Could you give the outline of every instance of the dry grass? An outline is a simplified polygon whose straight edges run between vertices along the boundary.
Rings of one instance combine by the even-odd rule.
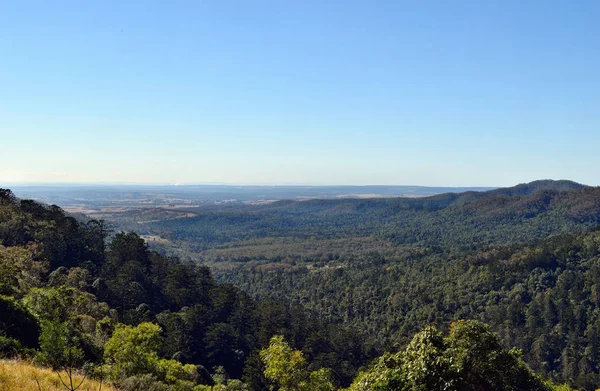
[[[36,383],[36,377],[39,382],[42,391],[67,391],[60,381],[57,374],[51,370],[37,367],[23,361],[7,360],[0,360],[0,391],[38,391],[38,386]],[[77,391],[98,391],[100,387],[100,383],[86,378],[83,384]],[[102,391],[117,391],[114,387],[104,384],[102,384]],[[80,383],[82,378],[81,376],[76,376],[76,385]],[[62,373],[63,380],[67,380],[64,373]]]

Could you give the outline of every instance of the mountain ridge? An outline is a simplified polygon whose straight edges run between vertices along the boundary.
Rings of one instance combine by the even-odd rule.
[[[477,193],[449,193],[423,198],[391,198],[291,201],[281,201],[263,205],[237,205],[191,209],[195,215],[174,220],[155,221],[141,226],[149,232],[175,241],[182,240],[210,246],[235,240],[243,240],[273,236],[284,237],[314,237],[334,238],[358,236],[380,236],[398,243],[443,243],[454,246],[469,245],[472,241],[491,243],[509,241],[526,241],[543,237],[551,234],[586,229],[600,223],[600,188],[581,185],[571,181],[538,181],[509,188]],[[520,235],[513,233],[517,227]]]

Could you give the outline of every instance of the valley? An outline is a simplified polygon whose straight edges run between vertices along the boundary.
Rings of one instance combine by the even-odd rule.
[[[233,203],[187,206],[132,206],[100,207],[90,214],[72,213],[83,224],[101,228],[113,242],[123,240],[126,231],[137,232],[147,247],[168,260],[175,256],[185,265],[209,269],[220,285],[235,287],[259,302],[287,303],[296,311],[304,311],[334,327],[351,330],[348,338],[362,338],[360,356],[337,382],[347,385],[359,364],[371,354],[407,347],[417,332],[430,325],[445,333],[457,322],[466,319],[486,323],[496,333],[502,346],[520,348],[525,361],[532,369],[553,381],[591,390],[600,382],[600,337],[600,315],[598,283],[600,279],[600,188],[581,185],[571,181],[536,181],[507,188],[441,194],[425,197],[282,200],[261,204]],[[336,349],[334,362],[322,356],[310,355],[330,367],[337,365],[345,353]],[[146,294],[138,291],[140,298],[133,301],[121,316],[140,316],[132,306]],[[228,364],[226,370],[239,377],[246,369]],[[332,331],[327,338],[347,338],[339,331]],[[116,305],[119,295],[101,297]],[[186,272],[174,277],[185,284]],[[162,315],[158,319],[167,328],[166,317]],[[193,360],[207,360],[200,355]]]

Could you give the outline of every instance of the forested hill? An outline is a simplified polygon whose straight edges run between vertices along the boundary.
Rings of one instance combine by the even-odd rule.
[[[163,227],[165,236],[186,238],[183,244],[209,249],[217,254],[213,266],[226,259],[227,268],[217,268],[220,278],[236,285],[217,283],[209,268],[152,251],[141,237],[131,232],[111,236],[103,221],[80,222],[58,208],[16,198],[9,190],[0,190],[0,356],[28,356],[51,368],[91,368],[91,377],[105,376],[122,390],[263,390],[271,388],[332,391],[346,385],[353,391],[394,390],[568,390],[545,382],[526,367],[514,345],[522,348],[529,365],[552,379],[593,391],[600,383],[599,231],[586,228],[598,224],[599,189],[566,182],[541,182],[488,192],[451,194],[419,199],[398,199],[280,202],[265,206],[205,208],[194,217],[145,224],[151,229]],[[379,345],[396,352],[368,362],[380,352]]]
[[[515,186],[506,188],[500,188],[480,193],[483,194],[497,194],[510,196],[531,194],[542,190],[563,191],[585,188],[587,186],[568,180],[538,180],[529,183],[519,184]]]
[[[570,181],[538,181],[527,184],[483,192],[450,193],[422,198],[358,199],[294,201],[282,201],[260,206],[225,206],[191,209],[195,217],[157,221],[140,227],[148,232],[159,235],[172,241],[187,242],[197,251],[224,243],[267,237],[322,238],[338,238],[364,236],[374,236],[400,244],[416,244],[433,246],[456,247],[498,243],[521,242],[544,237],[552,234],[588,228],[600,223],[600,188],[584,186]]]
[[[405,345],[416,331],[429,324],[444,328],[455,319],[477,319],[490,324],[501,336],[505,346],[518,346],[523,350],[527,363],[535,369],[557,380],[568,382],[591,391],[600,386],[600,263],[600,229],[581,233],[558,235],[526,245],[513,246],[509,245],[487,247],[462,254],[437,253],[422,249],[400,255],[381,252],[344,256],[316,265],[312,263],[297,263],[294,267],[276,268],[260,262],[239,262],[236,267],[220,270],[221,278],[257,296],[271,295],[296,301],[311,309],[362,329],[369,338],[385,341],[386,345]]]
[[[208,268],[161,255],[149,249],[144,240],[134,233],[118,233],[109,241],[107,227],[100,221],[80,222],[66,215],[59,207],[43,205],[29,200],[19,200],[8,190],[0,189],[0,358],[8,356],[29,356],[53,368],[82,367],[84,363],[98,365],[116,385],[141,384],[140,388],[123,388],[130,390],[191,390],[195,384],[214,385],[217,380],[226,384],[228,379],[244,379],[246,389],[261,390],[269,388],[258,354],[259,349],[267,346],[272,335],[281,334],[296,348],[305,352],[315,370],[324,366],[333,369],[332,384],[347,385],[375,351],[368,353],[360,335],[344,328],[330,324],[300,307],[269,299],[258,301],[231,285],[216,283]]]

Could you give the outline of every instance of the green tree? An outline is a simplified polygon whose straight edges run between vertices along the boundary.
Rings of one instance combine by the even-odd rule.
[[[43,363],[49,366],[56,371],[61,382],[66,389],[70,391],[74,391],[81,387],[85,379],[85,375],[79,384],[74,384],[74,372],[84,364],[84,353],[81,347],[81,341],[77,332],[73,326],[67,322],[51,321],[42,321],[42,332],[39,339],[40,343],[40,353],[38,357]],[[60,371],[66,371],[66,380],[61,376]]]
[[[285,341],[282,335],[272,337],[268,347],[260,351],[260,356],[265,365],[265,376],[279,385],[281,391],[327,391],[335,389],[330,380],[330,374],[328,369],[321,369],[309,373],[306,360],[302,352],[291,348]]]
[[[358,376],[348,391],[433,391],[454,390],[467,391],[471,390],[486,391],[549,391],[553,389],[525,366],[517,350],[507,350],[502,347],[499,336],[491,331],[490,327],[478,321],[460,321],[452,323],[449,335],[445,337],[437,330],[430,326],[414,336],[410,344],[402,351],[395,354],[387,354],[377,359],[369,369]]]
[[[11,247],[4,247],[0,245],[0,294],[9,295],[17,297],[21,297],[33,288],[42,286],[42,282],[46,277],[48,266],[46,262],[35,260],[30,249],[15,246]]]
[[[516,349],[507,350],[503,348],[499,337],[488,325],[475,321],[459,321],[452,324],[449,336],[445,340],[446,350],[445,354],[452,363],[452,370],[457,376],[457,388],[463,390],[471,389],[486,390],[544,390],[548,389],[537,375],[530,370],[521,359],[521,352]]]
[[[121,324],[117,326],[111,338],[107,341],[104,354],[109,376],[118,383],[129,377],[149,374],[166,383],[175,384],[182,381],[195,382],[197,378],[196,366],[190,365],[184,365],[175,360],[160,359],[157,352],[162,342],[161,334],[162,330],[157,324],[146,322],[134,327]]]
[[[38,347],[38,339],[40,332],[40,328],[36,319],[21,303],[13,298],[0,295],[0,336],[7,338],[16,340],[26,347],[33,348]]]
[[[112,336],[107,342],[105,348],[105,360],[109,365],[111,376],[115,379],[123,379],[134,375],[154,372],[154,364],[158,359],[157,351],[160,344],[160,336],[161,330],[160,326],[150,323],[142,323],[136,327],[118,324]]]

